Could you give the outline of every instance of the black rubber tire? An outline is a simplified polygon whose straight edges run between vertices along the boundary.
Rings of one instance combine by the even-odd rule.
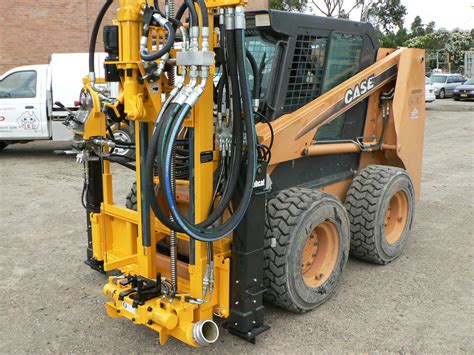
[[[293,188],[279,192],[276,197],[269,200],[267,206],[266,229],[265,237],[264,284],[267,289],[263,299],[276,305],[296,313],[302,313],[312,310],[329,299],[336,289],[349,255],[350,231],[349,221],[346,210],[339,200],[328,194],[301,188]],[[320,287],[312,288],[308,287],[304,281],[301,268],[302,252],[309,234],[323,221],[330,221],[336,226],[339,236],[339,254],[334,268],[330,276]]]
[[[135,143],[135,136],[128,127],[124,127],[114,131],[114,139],[118,141],[124,141],[127,143]],[[116,148],[114,151],[114,155],[115,154],[127,157],[131,159],[135,158],[136,153],[134,148],[128,149],[120,149]]]
[[[444,99],[446,97],[445,90],[443,89],[441,89],[439,95],[439,99]]]
[[[131,210],[137,211],[137,187],[136,182],[134,182],[131,189],[126,198],[126,208],[130,209]]]
[[[404,169],[386,166],[373,165],[364,169],[355,177],[346,197],[346,208],[348,212],[351,224],[351,243],[350,252],[352,256],[377,264],[387,264],[400,256],[407,242],[414,218],[415,200],[415,191],[410,177]],[[404,191],[407,198],[408,208],[406,223],[399,239],[393,244],[389,243],[384,233],[385,216],[391,199],[399,191]]]
[[[3,142],[0,142],[0,151],[4,149],[9,145]]]

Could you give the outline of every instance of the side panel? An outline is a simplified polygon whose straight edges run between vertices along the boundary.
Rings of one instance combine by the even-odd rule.
[[[424,84],[424,76],[425,54],[424,50],[416,49],[411,55],[407,54],[401,56],[399,66],[399,73],[397,78],[395,95],[393,103],[393,109],[396,135],[397,137],[397,154],[412,178],[415,187],[417,198],[419,198],[420,192],[424,136],[425,117]]]

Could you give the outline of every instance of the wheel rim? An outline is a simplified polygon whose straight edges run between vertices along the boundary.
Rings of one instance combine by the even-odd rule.
[[[313,288],[321,286],[331,275],[336,265],[339,253],[339,236],[337,228],[331,221],[325,221],[317,226],[308,237],[303,251],[301,267],[304,281],[307,286]]]
[[[115,131],[113,135],[115,140],[119,142],[130,143],[131,143],[131,140],[129,136],[122,131]],[[119,148],[115,148],[113,152],[117,155],[125,156],[126,155],[130,152],[130,149]]]
[[[389,244],[395,244],[401,237],[405,228],[407,222],[408,216],[408,197],[404,191],[397,191],[391,199],[389,204],[385,215],[384,230],[384,234]]]

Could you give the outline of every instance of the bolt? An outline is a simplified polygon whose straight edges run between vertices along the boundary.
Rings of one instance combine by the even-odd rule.
[[[239,303],[239,301],[237,301],[236,300],[235,305],[238,305]]]
[[[149,325],[152,325],[153,323],[153,322],[151,319],[147,321],[148,326]]]
[[[117,313],[120,313],[120,310],[117,310]]]
[[[318,246],[318,242],[314,242],[313,245],[314,246]]]
[[[261,171],[263,171],[261,167],[260,166],[257,170],[257,171],[259,174],[263,172]]]
[[[257,282],[257,279],[255,278],[252,280],[255,282]]]
[[[317,255],[317,253],[313,253],[312,256],[312,257],[316,257]]]
[[[135,322],[136,319],[134,318],[130,319],[133,321],[131,322]]]
[[[256,324],[256,321],[251,322],[254,324]]]
[[[153,308],[152,307],[148,307],[147,310],[148,312],[152,312],[153,310]]]
[[[235,280],[237,281],[234,283],[238,284],[239,282],[239,280]]]
[[[254,305],[256,303],[258,302],[255,300],[253,300]]]
[[[234,326],[238,326],[238,323],[236,322],[235,321]]]

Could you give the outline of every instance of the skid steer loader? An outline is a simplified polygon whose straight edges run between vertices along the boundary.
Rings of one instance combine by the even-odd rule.
[[[268,328],[264,318],[264,300],[300,314],[321,305],[334,293],[349,255],[379,264],[389,263],[400,255],[413,225],[415,202],[419,197],[425,111],[424,102],[424,51],[417,49],[380,49],[375,32],[370,24],[276,11],[245,12],[245,0],[187,0],[178,8],[169,0],[165,10],[144,0],[121,0],[114,25],[104,26],[104,43],[107,54],[105,78],[95,78],[94,51],[101,22],[113,0],[106,0],[92,31],[89,76],[84,79],[80,109],[67,120],[68,127],[76,133],[73,145],[84,167],[85,179],[83,196],[88,232],[87,265],[110,276],[103,290],[109,317],[122,318],[157,331],[162,345],[172,336],[196,348],[216,342],[220,331],[215,319],[231,333],[251,342]],[[118,164],[135,171],[136,181],[125,207],[120,206],[113,190],[114,168]],[[136,141],[124,143],[107,134],[110,122],[132,122]],[[135,149],[134,159],[113,152],[117,149]]]

